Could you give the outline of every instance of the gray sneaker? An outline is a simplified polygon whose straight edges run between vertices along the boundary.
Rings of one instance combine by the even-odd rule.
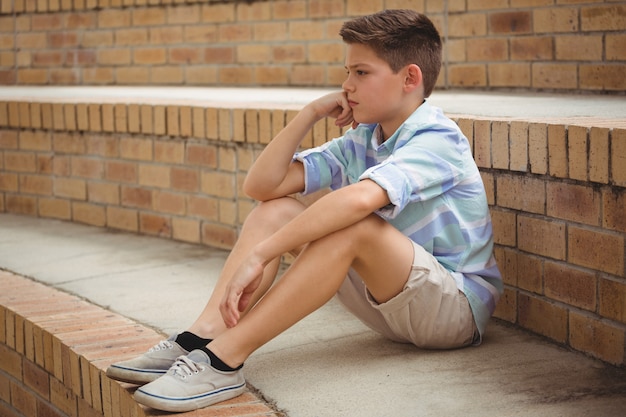
[[[186,356],[179,357],[165,375],[151,383],[137,389],[134,395],[135,400],[141,404],[155,409],[173,412],[185,412],[201,408],[239,396],[246,390],[242,369],[230,372],[219,371],[212,367],[208,356],[203,350],[194,350]]]
[[[173,335],[166,340],[160,342],[151,348],[145,353],[137,358],[112,364],[107,369],[106,374],[108,377],[119,381],[140,385],[151,382],[155,380],[166,373],[179,356],[190,353],[174,341],[177,335]]]

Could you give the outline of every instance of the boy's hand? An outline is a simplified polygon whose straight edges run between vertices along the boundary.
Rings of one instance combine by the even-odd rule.
[[[319,119],[327,117],[335,118],[335,125],[339,127],[350,125],[355,128],[357,123],[353,117],[352,110],[347,99],[346,93],[342,91],[328,94],[315,100],[307,105],[311,107]]]
[[[264,268],[263,263],[255,261],[253,257],[249,257],[241,264],[228,284],[220,304],[220,311],[225,324],[229,328],[233,327],[238,323],[241,312],[245,311],[249,304],[254,293],[258,288],[262,280]]]

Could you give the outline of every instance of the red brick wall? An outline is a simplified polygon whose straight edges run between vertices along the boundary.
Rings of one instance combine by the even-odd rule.
[[[511,0],[266,0],[248,1],[176,0],[0,0],[0,84],[11,85],[154,85],[337,86],[344,80],[343,45],[337,36],[343,20],[387,8],[408,7],[427,13],[436,24],[445,40],[445,65],[438,83],[439,88],[507,89],[608,92],[619,94],[626,90],[626,5],[621,1]]]
[[[258,152],[294,114],[294,110],[245,108],[234,109],[161,103],[141,104],[130,101],[123,103],[90,104],[75,103],[0,102],[0,211],[59,219],[230,249],[253,202],[241,192],[241,183]],[[495,316],[613,364],[625,365],[626,329],[626,128],[589,119],[542,122],[478,119],[464,117],[455,119],[470,140],[486,186],[494,225],[497,258],[506,284],[505,293]],[[314,146],[342,133],[324,120],[316,124],[303,146]]]

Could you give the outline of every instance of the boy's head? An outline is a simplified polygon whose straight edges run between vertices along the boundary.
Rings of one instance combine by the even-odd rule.
[[[394,73],[396,73],[409,64],[415,64],[419,66],[423,74],[424,96],[429,97],[434,87],[441,67],[442,55],[442,44],[439,34],[431,21],[424,15],[412,10],[385,10],[374,14],[365,16],[346,22],[340,31],[340,35],[346,44],[362,44],[369,47],[382,59],[388,63]]]

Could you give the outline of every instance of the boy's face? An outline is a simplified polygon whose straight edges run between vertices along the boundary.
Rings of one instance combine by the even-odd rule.
[[[385,139],[392,135],[396,130],[416,108],[412,100],[408,100],[405,87],[406,75],[406,68],[394,74],[387,62],[378,57],[370,47],[360,44],[348,44],[345,62],[347,73],[347,79],[342,85],[352,109],[354,118],[359,123],[379,123],[382,127]]]

